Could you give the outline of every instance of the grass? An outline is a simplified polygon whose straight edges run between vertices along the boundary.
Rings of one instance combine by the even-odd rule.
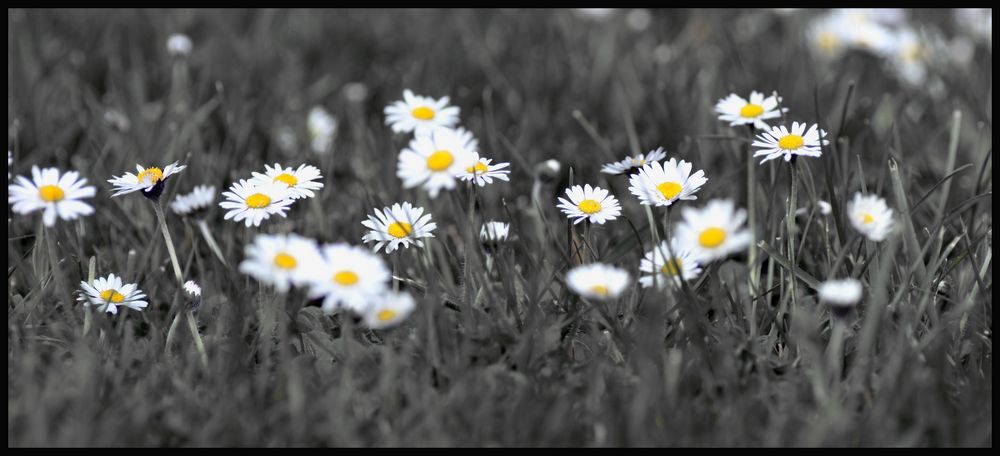
[[[652,11],[652,25],[640,32],[624,26],[624,13],[597,22],[570,11],[132,11],[14,10],[8,10],[8,142],[17,176],[37,165],[79,170],[98,190],[94,215],[44,232],[59,260],[52,269],[34,216],[8,215],[8,446],[469,446],[473,445],[674,446],[992,446],[992,103],[991,49],[979,44],[969,67],[933,66],[938,89],[902,85],[874,57],[854,51],[835,63],[815,62],[801,35],[809,11],[782,17],[770,11]],[[563,274],[580,259],[621,265],[636,277],[640,258],[651,246],[650,225],[666,221],[662,208],[647,216],[621,178],[598,173],[601,164],[659,147],[704,169],[709,180],[691,206],[726,197],[746,208],[748,188],[755,188],[756,256],[751,265],[745,253],[715,263],[678,293],[633,287],[611,304],[591,305],[566,290]],[[419,307],[402,326],[371,332],[346,315],[326,316],[300,292],[281,295],[235,270],[255,233],[294,232],[326,242],[360,243],[366,214],[397,201],[411,201],[432,213],[438,228],[428,250],[406,249],[389,255]],[[136,165],[184,162],[189,168],[168,182],[165,199],[203,183],[223,188],[269,163],[319,165],[326,185],[317,198],[294,204],[287,219],[270,219],[256,230],[222,220],[221,208],[211,209],[206,222],[229,266],[218,260],[195,222],[166,214],[183,276],[201,282],[205,303],[188,319],[153,207],[142,197],[111,198],[107,179]],[[423,190],[400,188],[395,157],[408,140],[385,127],[381,110],[407,88],[432,96],[449,95],[486,156],[511,164],[511,181],[477,189],[475,207],[464,187],[429,200]],[[818,123],[832,134],[822,158],[770,162],[755,169],[757,182],[746,182],[747,132],[719,123],[712,109],[719,97],[777,89],[792,119]],[[582,255],[554,199],[571,183],[602,185],[622,200],[623,218],[590,229]],[[76,283],[113,272],[139,284],[151,300],[146,311],[98,315],[72,301]],[[883,196],[896,212],[897,230],[881,244],[863,240],[844,218],[846,201],[861,190]],[[865,299],[839,329],[815,297],[817,282],[844,276],[864,281]],[[340,120],[332,154],[308,153],[305,115],[312,105],[323,105]],[[509,220],[515,239],[496,253],[490,273],[475,238],[482,220]],[[185,62],[169,58],[163,45],[170,32],[190,34],[195,50]],[[911,20],[956,34],[946,12],[914,11]],[[786,221],[790,171],[796,172],[798,206],[808,214]],[[537,166],[549,158],[563,164],[554,182]],[[363,100],[346,96],[345,85],[356,81],[368,90]],[[188,323],[196,324],[208,358],[203,365]],[[818,199],[833,204],[830,217],[814,210]],[[283,131],[293,132],[296,146],[282,146]],[[747,293],[753,270],[761,293]],[[176,316],[180,320],[169,344],[166,335]],[[129,125],[107,121],[111,110]]]

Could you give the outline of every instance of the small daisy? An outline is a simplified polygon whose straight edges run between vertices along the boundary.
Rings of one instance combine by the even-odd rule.
[[[509,233],[509,224],[497,221],[489,221],[482,226],[480,234],[480,240],[484,243],[498,244],[506,241]]]
[[[425,136],[418,136],[411,141],[408,147],[402,150],[399,157],[397,176],[403,180],[403,187],[408,188],[422,186],[427,190],[431,198],[436,198],[441,189],[452,189],[456,187],[455,178],[477,163],[478,154],[469,140],[472,135],[464,135],[455,130],[447,128],[439,128]]]
[[[281,181],[262,184],[256,184],[242,178],[239,182],[234,182],[228,191],[221,194],[228,199],[220,203],[220,207],[229,210],[224,216],[225,220],[233,219],[236,223],[245,220],[245,227],[260,226],[261,221],[275,214],[286,217],[285,213],[294,201],[289,196],[289,187]]]
[[[863,289],[862,283],[856,279],[849,278],[838,280],[828,280],[822,283],[818,290],[818,294],[820,301],[827,304],[835,316],[844,317],[850,309],[857,305],[860,301],[862,297]]]
[[[875,195],[862,195],[859,191],[848,205],[847,210],[848,216],[853,227],[869,239],[876,242],[884,240],[890,232],[893,225],[893,210],[888,207],[885,200]]]
[[[85,306],[93,305],[98,306],[98,310],[112,314],[117,314],[117,306],[125,306],[140,311],[148,305],[147,301],[141,300],[147,296],[135,284],[124,284],[121,278],[116,276],[112,273],[106,278],[96,278],[92,285],[84,281],[80,283],[81,289],[77,301],[83,302]]]
[[[752,124],[755,128],[765,130],[769,129],[769,125],[764,120],[780,117],[783,112],[787,112],[787,108],[777,108],[782,99],[775,94],[765,98],[761,92],[752,91],[748,101],[735,94],[731,94],[717,103],[714,110],[719,114],[719,120],[730,122],[730,126]]]
[[[308,270],[323,260],[317,246],[313,240],[293,234],[282,235],[259,235],[255,237],[254,242],[245,247],[245,253],[246,259],[239,266],[240,272],[253,276],[257,280],[274,286],[277,291],[284,293],[288,291],[292,284],[299,285],[305,284],[309,281]]]
[[[202,289],[194,280],[188,280],[183,284],[183,288],[187,296],[191,310],[193,311],[198,309],[201,304]]]
[[[158,199],[163,190],[165,182],[171,175],[176,174],[185,169],[187,165],[179,165],[175,162],[161,169],[157,167],[152,167],[146,168],[140,165],[135,165],[139,174],[133,174],[129,172],[122,176],[115,176],[107,181],[114,186],[116,192],[110,196],[114,197],[142,190],[144,196],[153,199]]]
[[[382,329],[387,327],[396,325],[406,319],[415,307],[415,302],[413,298],[409,293],[387,291],[374,300],[372,305],[363,313],[364,324],[371,329]]]
[[[446,96],[437,100],[427,97],[415,95],[407,88],[404,92],[404,100],[397,101],[388,106],[384,110],[387,125],[391,125],[392,130],[397,133],[404,133],[413,132],[417,136],[427,135],[437,128],[442,127],[453,127],[458,123],[459,107],[448,106],[450,98]]]
[[[585,298],[601,300],[605,300],[617,298],[629,284],[629,275],[625,270],[612,266],[599,263],[576,266],[567,273],[566,280],[570,288],[576,293]]]
[[[675,240],[670,246],[669,251],[667,241],[661,241],[660,246],[646,253],[640,264],[640,272],[647,274],[639,278],[640,284],[644,287],[651,287],[654,283],[654,275],[657,287],[663,289],[669,279],[679,285],[682,280],[690,280],[698,276],[703,271],[691,254],[691,250],[684,247]],[[671,262],[665,259],[671,257]]]
[[[192,51],[192,42],[189,37],[183,34],[173,34],[168,37],[167,46],[168,53],[173,56],[186,56]]]
[[[13,163],[13,158],[12,151],[8,150],[8,180],[10,180],[12,176],[10,172],[10,169]]]
[[[383,260],[362,247],[339,243],[322,246],[322,261],[310,266],[307,272],[311,289],[310,295],[312,298],[325,297],[322,307],[325,313],[330,314],[341,308],[347,308],[363,314],[387,288],[391,275]]]
[[[829,144],[828,140],[822,139],[827,133],[814,124],[806,130],[807,124],[803,123],[793,122],[791,129],[781,126],[776,126],[761,134],[757,135],[757,139],[751,145],[761,149],[755,152],[754,157],[765,156],[761,163],[783,156],[786,161],[790,161],[792,157],[798,155],[814,157],[822,156],[821,145]]]
[[[306,164],[301,164],[296,170],[291,167],[284,168],[276,162],[273,167],[265,165],[265,173],[253,172],[251,181],[260,184],[264,184],[274,182],[281,182],[285,184],[289,187],[289,197],[293,199],[310,198],[315,196],[314,190],[318,190],[324,187],[324,183],[317,181],[322,178],[320,171],[317,167]]]
[[[629,190],[640,199],[641,204],[657,206],[669,206],[678,200],[696,200],[698,196],[694,195],[707,181],[702,170],[692,173],[692,164],[682,160],[678,162],[674,157],[665,163],[654,162],[643,166],[638,173],[631,176]]]
[[[432,231],[437,227],[436,223],[431,222],[431,214],[423,214],[424,208],[415,207],[408,202],[396,203],[391,207],[384,208],[380,211],[376,210],[374,216],[369,215],[367,220],[360,222],[371,231],[363,236],[363,243],[376,242],[373,251],[378,252],[384,244],[386,253],[390,253],[396,250],[401,245],[408,248],[412,242],[419,247],[424,247],[421,238],[434,237]]]
[[[622,161],[606,164],[602,167],[601,172],[608,174],[617,175],[629,172],[635,171],[649,163],[656,162],[666,157],[666,153],[662,147],[651,151],[647,154],[639,154],[635,156],[626,158]]]
[[[8,186],[9,203],[13,204],[13,211],[24,215],[44,208],[43,219],[45,226],[53,227],[57,217],[66,220],[72,220],[82,216],[91,215],[95,209],[80,199],[94,197],[96,193],[95,187],[86,185],[86,179],[79,178],[79,173],[75,171],[70,171],[60,175],[60,171],[56,168],[40,169],[36,166],[32,166],[32,180],[17,175],[15,184]]]
[[[743,225],[747,217],[746,211],[742,209],[737,210],[731,200],[721,200],[717,199],[709,201],[705,207],[699,209],[686,207],[682,209],[682,221],[678,224],[676,232],[676,239],[681,249],[686,248],[690,250],[691,258],[703,264],[729,255],[745,248],[750,241],[750,234]]]
[[[478,158],[473,165],[468,167],[458,176],[464,181],[474,181],[478,186],[482,187],[493,182],[493,178],[505,181],[509,181],[508,175],[511,170],[503,169],[508,167],[510,163],[499,163],[495,165],[491,165],[492,159],[482,158]]]
[[[577,185],[565,190],[569,200],[559,197],[557,206],[570,218],[576,218],[574,225],[586,220],[592,223],[603,224],[608,220],[614,220],[622,213],[618,200],[606,190],[598,187],[592,187],[588,184],[582,187]]]
[[[176,196],[171,204],[171,208],[173,212],[179,215],[189,215],[201,212],[206,210],[211,206],[215,199],[216,190],[215,186],[200,185],[193,188],[190,193]]]
[[[329,151],[337,130],[337,120],[322,107],[316,106],[309,111],[307,125],[310,138],[311,149],[318,154],[323,154]]]
[[[820,214],[825,216],[832,213],[832,206],[827,201],[818,200],[816,206]],[[798,216],[804,215],[808,213],[810,209],[809,207],[803,207],[795,210],[795,215]]]

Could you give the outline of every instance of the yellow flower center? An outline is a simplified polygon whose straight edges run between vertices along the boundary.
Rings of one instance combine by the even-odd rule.
[[[337,283],[341,285],[347,286],[351,286],[355,284],[359,281],[359,276],[355,272],[347,270],[337,272],[332,279]]]
[[[804,142],[802,137],[798,135],[791,134],[782,138],[778,142],[778,146],[782,149],[788,150],[792,150],[797,149],[803,146]]]
[[[416,118],[422,120],[429,120],[433,119],[435,115],[435,111],[433,109],[426,107],[422,106],[413,109],[411,113]]]
[[[429,156],[427,160],[427,165],[429,169],[436,172],[445,171],[451,166],[454,161],[453,155],[448,150],[438,150]]]
[[[387,230],[390,235],[398,239],[407,237],[412,231],[412,227],[409,223],[405,222],[399,222],[397,221],[388,226]]]
[[[590,286],[589,291],[600,296],[606,296],[610,293],[609,292],[608,288],[604,285],[595,285],[591,287]]]
[[[154,184],[158,182],[163,179],[163,174],[161,169],[156,167],[151,167],[145,169],[137,175],[137,181],[141,183],[149,176],[150,183]]]
[[[289,270],[295,268],[297,264],[297,262],[295,258],[289,254],[284,252],[280,252],[274,257],[273,261],[275,266],[279,268]]]
[[[110,303],[121,303],[125,297],[120,293],[116,290],[112,289],[108,289],[101,292],[100,296],[103,301]]]
[[[251,208],[263,208],[268,206],[271,202],[271,200],[268,196],[261,193],[255,193],[246,198],[246,205]]]
[[[903,54],[904,59],[909,62],[913,63],[922,60],[923,53],[922,49],[919,45],[915,44],[905,48]]]
[[[583,212],[587,214],[593,214],[599,212],[602,208],[600,203],[591,199],[587,199],[582,201],[578,204],[578,208]]]
[[[869,213],[864,213],[862,223],[865,224],[870,224],[875,222],[875,220],[873,216]]]
[[[762,106],[750,103],[749,103],[740,110],[741,117],[750,118],[754,118],[760,115],[764,112],[764,108]]]
[[[272,182],[282,182],[286,184],[290,187],[296,186],[297,182],[297,178],[293,175],[286,173],[282,173],[274,178]]]
[[[710,248],[715,248],[722,244],[726,238],[727,234],[722,228],[716,227],[711,227],[701,232],[699,236],[699,242],[703,247]]]
[[[660,184],[656,187],[659,192],[668,200],[672,199],[681,193],[682,189],[681,185],[675,182],[665,182]]]
[[[377,319],[382,322],[392,321],[398,314],[396,311],[389,309],[379,311],[376,315]]]
[[[65,192],[61,187],[54,185],[46,185],[39,188],[39,195],[41,199],[47,202],[57,202],[62,200],[65,196]]]
[[[672,261],[668,261],[661,269],[662,273],[667,276],[674,276],[678,275],[680,270],[683,265],[682,261],[678,258],[674,258]]]
[[[471,173],[480,174],[484,174],[488,172],[488,166],[482,162],[478,162],[473,166],[467,168],[466,172]]]
[[[818,36],[818,43],[821,49],[828,53],[832,53],[836,48],[838,44],[838,39],[833,33],[829,32],[824,32]]]

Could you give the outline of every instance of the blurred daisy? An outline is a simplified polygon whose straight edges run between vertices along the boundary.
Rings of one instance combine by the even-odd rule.
[[[498,244],[506,241],[508,237],[510,225],[509,224],[497,221],[488,221],[482,227],[480,233],[480,239],[482,243]]]
[[[683,207],[682,212],[682,221],[678,224],[676,232],[676,240],[679,244],[679,250],[690,249],[690,257],[702,264],[727,256],[735,252],[745,249],[750,241],[750,234],[743,225],[747,217],[746,211],[742,209],[737,210],[731,200],[710,200],[707,205],[702,208]]]
[[[686,248],[675,240],[670,246],[669,251],[667,241],[661,241],[659,247],[647,252],[640,263],[640,272],[645,274],[638,279],[642,287],[651,287],[654,283],[654,275],[657,287],[663,289],[669,279],[679,285],[682,280],[690,280],[698,276],[703,271],[691,254],[691,250]]]
[[[694,200],[698,198],[694,195],[707,180],[704,176],[704,171],[700,170],[691,174],[692,164],[682,160],[678,163],[675,157],[664,163],[654,162],[643,166],[638,173],[631,176],[629,191],[640,199],[641,204],[657,206],[669,206],[678,200]]]
[[[13,158],[12,151],[8,150],[8,180],[10,180],[12,176],[10,172],[10,169],[13,163]]]
[[[239,266],[240,272],[250,275],[259,281],[274,286],[277,291],[284,293],[288,291],[292,284],[301,285],[309,282],[308,270],[323,261],[317,246],[313,240],[293,234],[281,235],[257,235],[252,244],[246,245],[245,250],[246,259]]]
[[[429,134],[435,129],[441,127],[453,127],[458,123],[459,107],[448,106],[450,98],[446,96],[434,101],[433,98],[415,95],[407,88],[404,92],[404,100],[394,102],[385,108],[386,124],[391,125],[392,130],[397,133],[404,133],[413,132],[418,136]]]
[[[436,228],[436,223],[431,222],[431,214],[423,214],[424,208],[415,207],[408,202],[396,203],[391,207],[387,207],[381,210],[376,210],[374,216],[369,215],[367,220],[360,222],[371,231],[363,236],[363,243],[376,242],[373,251],[377,252],[385,245],[385,253],[391,253],[401,245],[408,248],[411,243],[423,248],[423,242],[420,238],[435,237],[431,232]]]
[[[273,167],[265,164],[265,173],[252,172],[252,181],[258,184],[265,184],[273,182],[281,182],[287,185],[289,189],[289,197],[293,199],[310,198],[315,196],[314,190],[319,190],[325,185],[317,180],[322,178],[320,171],[317,167],[306,164],[302,164],[296,169],[289,167],[283,167],[276,162]]]
[[[612,266],[599,263],[578,266],[567,272],[566,279],[569,287],[576,293],[585,298],[601,300],[605,300],[617,298],[629,284],[629,275],[625,270]]]
[[[848,311],[859,303],[862,297],[863,291],[862,283],[858,279],[847,278],[849,279],[832,280],[828,280],[822,283],[818,290],[818,294],[820,301],[828,305],[833,315],[839,317],[845,317]]]
[[[508,175],[511,170],[503,169],[508,167],[510,163],[499,163],[495,165],[491,165],[493,159],[482,158],[478,158],[473,165],[468,167],[458,176],[464,181],[472,181],[477,185],[481,187],[492,183],[494,178],[505,181],[509,181]]]
[[[646,154],[639,154],[632,157],[628,157],[622,161],[606,164],[602,167],[601,172],[608,174],[617,175],[637,170],[649,163],[656,162],[666,157],[666,153],[662,147],[660,147]]]
[[[832,206],[827,201],[818,200],[816,206],[820,214],[825,216],[831,214],[832,210]],[[803,207],[795,210],[795,215],[798,216],[804,215],[808,213],[810,209],[809,207]]]
[[[730,126],[752,124],[755,128],[765,130],[769,129],[769,125],[763,120],[781,117],[782,112],[787,112],[787,108],[778,109],[781,98],[774,94],[766,98],[761,92],[752,91],[749,100],[743,98],[735,94],[731,94],[727,97],[720,100],[715,106],[715,110],[719,115],[719,120],[730,122]]]
[[[822,156],[821,145],[829,144],[828,140],[822,139],[827,133],[814,124],[806,130],[807,124],[803,123],[793,122],[791,129],[781,126],[776,126],[758,135],[752,146],[760,148],[755,152],[754,157],[765,156],[761,163],[783,156],[786,161],[790,161],[793,156],[803,156],[818,157]]]
[[[586,220],[592,223],[603,224],[608,220],[614,220],[622,213],[618,200],[606,190],[586,184],[582,187],[577,185],[567,189],[566,194],[569,199],[559,197],[557,206],[570,218],[576,218],[574,225]]]
[[[315,152],[321,154],[329,152],[331,146],[337,130],[337,120],[331,115],[322,106],[315,106],[309,111],[307,125],[310,141],[311,149]]]
[[[171,204],[171,208],[173,212],[179,215],[190,215],[204,211],[211,206],[215,199],[216,190],[215,186],[200,185],[193,188],[190,193],[176,196]]]
[[[187,56],[191,51],[193,46],[189,37],[183,34],[173,34],[168,37],[167,46],[168,53],[173,56]]]
[[[196,298],[200,298],[202,293],[202,289],[197,283],[192,280],[188,280],[183,284],[183,288],[185,292],[189,297]]]
[[[72,220],[82,216],[90,215],[94,212],[94,208],[80,199],[94,197],[96,193],[95,187],[86,185],[86,179],[79,177],[79,173],[75,171],[70,171],[60,175],[60,171],[56,168],[40,169],[36,166],[32,166],[32,180],[22,176],[17,176],[14,184],[8,186],[9,203],[13,205],[13,211],[20,214],[26,214],[42,209],[44,226],[53,227],[57,217],[66,220]]]
[[[889,59],[895,71],[903,81],[913,85],[919,85],[924,82],[927,72],[927,64],[930,57],[930,48],[922,37],[915,31],[909,28],[902,28],[896,32],[894,41],[889,54]]]
[[[842,29],[843,25],[839,18],[828,14],[812,21],[807,27],[806,32],[807,41],[817,56],[831,60],[841,56],[846,49],[848,44]]]
[[[888,207],[885,200],[875,195],[862,195],[859,191],[847,206],[848,217],[853,227],[870,240],[878,242],[884,240],[888,235],[893,225],[893,210]]]
[[[324,313],[331,314],[343,307],[364,314],[385,290],[390,279],[390,273],[383,260],[362,247],[339,243],[326,245],[322,247],[323,260],[309,268],[307,272],[311,289],[310,295],[312,298],[325,297],[322,306]]]
[[[152,167],[146,168],[140,165],[136,165],[138,174],[134,174],[129,172],[122,176],[115,176],[107,181],[113,185],[115,192],[110,196],[114,197],[142,190],[144,196],[153,199],[158,199],[163,190],[165,182],[170,176],[178,173],[186,168],[186,165],[179,165],[175,162],[161,169],[157,167]]]
[[[125,306],[140,311],[149,304],[142,299],[147,297],[135,284],[124,284],[121,278],[112,273],[106,278],[98,278],[91,284],[84,281],[80,283],[81,289],[77,301],[83,302],[85,306],[93,305],[98,306],[98,310],[112,314],[117,314],[117,306]]]
[[[396,325],[406,319],[415,308],[415,302],[413,298],[409,293],[386,291],[375,299],[363,314],[364,325],[372,329],[382,329],[387,327]]]
[[[229,210],[224,216],[225,220],[233,219],[236,223],[245,220],[245,227],[260,226],[261,221],[266,219],[275,214],[286,217],[285,213],[294,201],[289,196],[289,187],[281,181],[261,184],[257,184],[242,178],[239,182],[234,182],[228,191],[221,194],[228,200],[219,203],[220,207]]]
[[[418,136],[411,141],[408,147],[402,150],[399,157],[397,176],[402,179],[404,188],[422,186],[428,191],[430,198],[436,198],[441,189],[452,189],[456,187],[455,178],[476,165],[478,156],[473,146],[469,141],[470,135],[463,135],[456,131],[448,128],[439,128],[425,136]]]

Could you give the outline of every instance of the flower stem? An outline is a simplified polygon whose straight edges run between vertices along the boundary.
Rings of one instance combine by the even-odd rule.
[[[207,355],[203,341],[199,333],[196,321],[191,310],[187,309],[185,312],[189,328],[195,341],[195,345],[200,357],[203,367],[207,369],[208,365]]]
[[[200,231],[212,251],[215,255],[224,265],[229,266],[227,261],[222,254],[221,250],[210,231],[205,220],[199,219],[197,223]]]
[[[183,275],[181,271],[174,246],[166,224],[165,218],[162,206],[162,202],[158,200],[159,201],[154,202],[154,209],[156,213],[161,230],[163,234],[175,275],[178,284],[183,284]]]
[[[789,270],[791,303],[794,304],[796,296],[795,277],[794,271],[797,267],[796,257],[794,247],[794,240],[796,228],[795,214],[796,204],[796,190],[797,184],[796,166],[793,158],[790,164],[790,186],[788,200],[788,206],[786,215],[788,256],[791,269]]]

